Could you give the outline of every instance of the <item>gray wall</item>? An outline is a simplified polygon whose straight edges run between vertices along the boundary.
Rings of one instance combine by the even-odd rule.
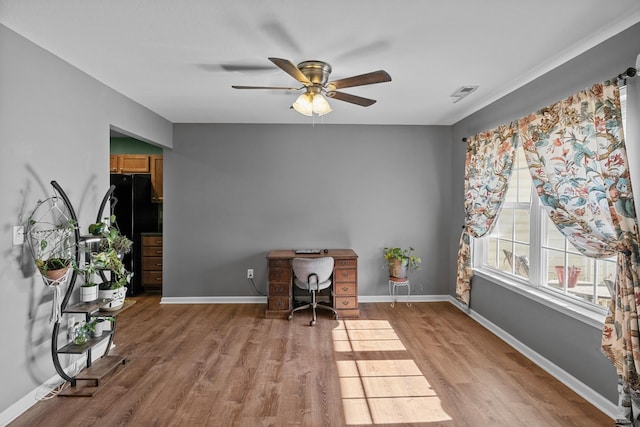
[[[172,127],[169,122],[112,90],[6,28],[0,24],[0,183],[0,221],[0,249],[2,253],[0,275],[1,290],[0,307],[0,376],[6,386],[0,389],[0,413],[55,374],[50,353],[50,326],[48,320],[51,308],[51,292],[34,273],[33,263],[26,246],[12,246],[12,226],[25,223],[39,199],[48,198],[52,193],[51,180],[58,181],[70,197],[84,230],[95,218],[99,204],[109,185],[109,134],[111,125],[128,130],[144,139],[171,147]]]
[[[164,235],[166,240],[163,291],[165,297],[228,296],[256,295],[246,279],[246,268],[255,268],[256,282],[263,292],[266,288],[266,254],[272,248],[353,248],[359,255],[359,295],[389,295],[382,253],[384,246],[413,246],[423,259],[423,267],[411,277],[416,294],[443,295],[448,292],[447,269],[449,253],[441,250],[448,238],[450,195],[449,171],[451,162],[450,127],[314,125],[239,125],[181,124],[174,126],[174,147],[164,152]]]
[[[612,401],[616,401],[616,377],[613,365],[600,353],[600,330],[586,325],[567,316],[555,313],[535,302],[514,294],[509,290],[483,279],[475,278],[472,283],[471,308],[507,332]],[[464,160],[465,144],[459,142],[462,138],[520,118],[595,83],[612,77],[635,65],[637,55],[640,50],[640,23],[599,45],[458,123],[453,126],[453,165],[452,174],[453,190],[455,194],[463,194]],[[454,198],[452,210],[458,223],[463,224],[463,198]],[[460,230],[452,228],[450,237],[452,258],[454,262]],[[455,287],[451,286],[450,293],[455,295]]]

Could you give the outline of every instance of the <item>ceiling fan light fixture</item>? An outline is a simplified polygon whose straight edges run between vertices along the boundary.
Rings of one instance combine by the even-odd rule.
[[[306,116],[312,116],[313,112],[312,94],[308,93],[304,93],[298,97],[296,101],[291,106],[298,112]]]
[[[332,111],[331,107],[325,98],[319,93],[306,92],[298,97],[296,101],[291,106],[298,112],[306,116],[311,116],[315,115],[320,116],[324,115]]]
[[[326,114],[331,112],[332,110],[329,104],[325,98],[320,94],[315,94],[313,97],[313,103],[312,101],[313,108],[313,112],[319,116]]]

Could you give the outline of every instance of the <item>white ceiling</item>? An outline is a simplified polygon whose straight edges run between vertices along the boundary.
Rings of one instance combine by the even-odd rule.
[[[295,64],[312,58],[329,62],[333,69],[332,80],[382,69],[391,74],[392,82],[346,89],[342,91],[379,100],[368,108],[330,99],[333,112],[315,121],[334,124],[367,124],[450,125],[640,20],[640,0],[538,0],[534,2],[515,0],[401,0],[397,1],[216,0],[0,0],[0,22],[114,89],[175,123],[308,123],[312,120],[288,108],[298,94],[284,91],[232,90],[231,85],[259,85],[296,86],[296,81],[275,66],[264,70],[225,71],[223,65],[272,66],[267,57],[287,58]],[[479,89],[455,104],[449,95],[465,85],[479,85]]]

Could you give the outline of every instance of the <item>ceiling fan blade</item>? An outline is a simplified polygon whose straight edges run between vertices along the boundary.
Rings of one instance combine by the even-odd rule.
[[[269,57],[268,59],[274,63],[277,66],[294,78],[305,85],[310,85],[312,84],[304,74],[292,63],[288,60],[279,58]]]
[[[300,89],[301,88],[287,87],[263,86],[250,86],[236,85],[232,85],[232,88],[237,89],[260,89],[281,90],[285,90],[296,91]]]
[[[326,93],[327,97],[347,102],[366,107],[371,106],[378,101],[371,99],[349,94],[342,92],[330,91]]]
[[[372,72],[339,80],[328,82],[326,86],[328,90],[340,89],[350,87],[373,84],[391,81],[390,75],[385,70],[380,70]]]

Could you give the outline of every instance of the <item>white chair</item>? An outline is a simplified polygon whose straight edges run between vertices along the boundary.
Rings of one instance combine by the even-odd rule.
[[[314,326],[316,323],[316,308],[324,309],[333,312],[335,320],[338,316],[337,312],[334,308],[321,304],[317,304],[316,297],[318,292],[331,286],[331,275],[333,271],[334,261],[333,257],[323,257],[319,258],[294,258],[292,261],[292,267],[294,274],[294,282],[297,287],[301,289],[308,290],[311,294],[311,303],[293,309],[288,317],[290,321],[293,317],[293,313],[300,310],[312,308],[312,319],[309,325]]]

